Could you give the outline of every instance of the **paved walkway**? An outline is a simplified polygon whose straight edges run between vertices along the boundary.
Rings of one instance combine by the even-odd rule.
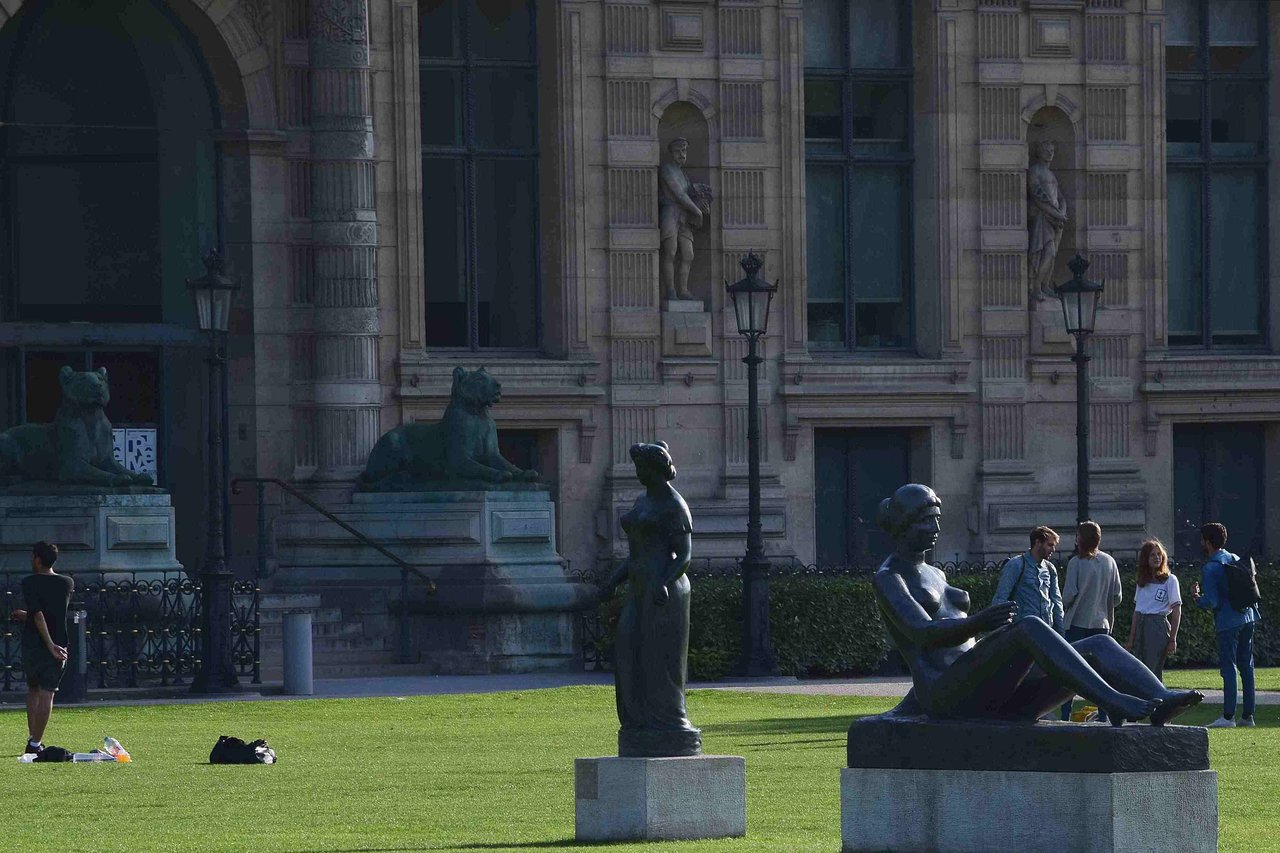
[[[610,673],[537,673],[531,674],[465,676],[406,676],[315,680],[313,697],[285,696],[278,684],[256,685],[244,684],[242,693],[215,697],[193,697],[182,688],[99,691],[80,707],[97,707],[129,705],[188,704],[212,701],[265,701],[311,698],[403,698],[415,696],[473,694],[513,691],[524,691],[586,685],[612,685],[613,679]],[[911,687],[909,677],[893,677],[835,680],[803,680],[781,677],[691,683],[689,689],[730,690],[766,693],[899,698]],[[0,709],[23,709],[24,692],[15,691],[0,695]],[[1280,705],[1280,691],[1260,691],[1257,695],[1257,704]],[[1222,690],[1205,690],[1206,702],[1221,704]]]

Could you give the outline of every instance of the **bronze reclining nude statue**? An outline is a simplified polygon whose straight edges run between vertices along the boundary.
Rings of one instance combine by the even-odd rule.
[[[903,716],[925,715],[931,718],[1024,721],[1033,722],[1078,693],[1106,711],[1113,726],[1145,718],[1157,727],[1199,703],[1204,696],[1196,691],[1172,691],[1110,636],[1098,635],[1071,644],[1038,616],[1015,619],[1016,604],[998,603],[969,616],[970,598],[966,591],[949,585],[943,571],[925,562],[925,553],[935,545],[940,528],[941,500],[927,485],[904,485],[880,505],[879,524],[895,539],[896,552],[886,559],[873,578],[875,599],[893,642],[905,659],[913,676],[913,688],[892,714]]]

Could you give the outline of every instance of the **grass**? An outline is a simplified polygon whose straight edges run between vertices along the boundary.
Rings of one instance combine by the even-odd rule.
[[[14,757],[26,728],[21,710],[0,711],[0,737],[10,754],[0,761],[0,812],[8,816],[5,848],[62,850],[461,851],[552,849],[573,846],[573,758],[615,753],[612,691],[606,687],[572,687],[553,690],[466,696],[227,703],[173,706],[56,709],[48,740],[75,749],[90,749],[108,734],[120,739],[136,758],[131,765],[20,765]],[[845,730],[853,717],[887,709],[892,699],[694,691],[689,694],[690,717],[702,728],[707,752],[747,756],[749,833],[745,839],[663,845],[657,848],[702,851],[829,851],[839,850],[839,770],[844,762]],[[1219,771],[1222,851],[1280,850],[1272,810],[1280,794],[1280,705],[1259,707],[1257,729],[1210,731],[1213,766]],[[275,766],[209,766],[207,752],[221,733],[268,738],[281,757]],[[1209,706],[1187,715],[1193,723],[1207,723],[1218,710]],[[653,850],[654,844],[622,844],[608,850]]]
[[[1166,669],[1163,674],[1165,682],[1169,687],[1203,689],[1221,689],[1223,685],[1221,675],[1217,669]],[[1255,689],[1261,691],[1280,691],[1280,666],[1255,669]]]

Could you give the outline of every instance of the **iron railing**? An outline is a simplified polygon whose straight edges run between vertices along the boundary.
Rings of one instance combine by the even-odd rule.
[[[231,486],[232,495],[241,495],[241,484],[254,483],[257,491],[257,508],[258,548],[257,561],[259,576],[265,575],[270,542],[265,489],[268,484],[273,484],[352,535],[360,543],[376,551],[388,559],[401,570],[401,587],[399,625],[399,657],[401,663],[409,663],[410,627],[408,608],[409,574],[413,574],[426,583],[427,594],[436,593],[436,585],[431,577],[347,523],[312,498],[281,479],[268,477],[244,477],[233,479]]]
[[[65,572],[76,583],[71,609],[87,612],[86,651],[87,685],[96,688],[167,686],[184,685],[200,668],[199,648],[201,587],[198,579],[181,572]],[[234,582],[232,589],[231,627],[235,673],[260,685],[259,636],[259,584],[254,580]],[[21,656],[21,624],[6,620],[12,609],[25,607],[20,585],[29,572],[0,572],[0,604],[5,618],[0,644],[0,691],[25,690]]]

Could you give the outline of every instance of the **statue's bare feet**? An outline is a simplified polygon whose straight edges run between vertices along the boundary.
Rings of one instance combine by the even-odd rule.
[[[679,292],[679,300],[692,300],[694,298],[690,292],[686,290]]]
[[[1182,713],[1197,705],[1205,698],[1201,692],[1194,690],[1174,692],[1170,697],[1161,700],[1158,707],[1150,716],[1151,726],[1161,726]]]
[[[1113,727],[1121,727],[1125,721],[1135,721],[1150,716],[1159,706],[1160,702],[1156,700],[1146,700],[1126,694],[1119,694],[1119,700],[1113,703],[1101,703]]]

